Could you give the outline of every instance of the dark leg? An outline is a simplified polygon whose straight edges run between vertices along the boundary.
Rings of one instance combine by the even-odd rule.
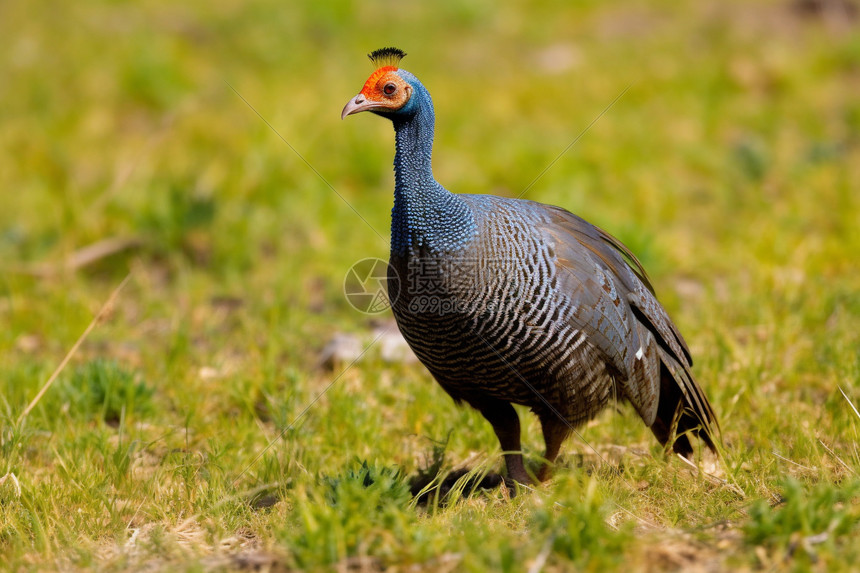
[[[546,461],[540,469],[538,473],[538,479],[543,482],[551,476],[551,469],[554,462],[558,455],[561,445],[568,436],[570,432],[569,426],[562,420],[557,417],[554,413],[551,412],[540,416],[541,423],[546,447],[545,456]]]
[[[497,400],[482,400],[480,404],[473,404],[491,424],[499,440],[505,459],[509,478],[523,484],[533,483],[524,467],[521,451],[521,435],[520,423],[517,413],[511,404]]]

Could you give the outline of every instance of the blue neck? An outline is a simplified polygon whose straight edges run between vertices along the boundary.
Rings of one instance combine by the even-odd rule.
[[[410,113],[391,115],[396,134],[395,175],[395,198],[392,212],[391,245],[392,254],[402,256],[420,251],[439,253],[454,251],[473,236],[474,222],[470,210],[461,198],[445,189],[434,179],[431,165],[435,118],[430,95],[416,79],[414,83],[415,91],[410,102]]]

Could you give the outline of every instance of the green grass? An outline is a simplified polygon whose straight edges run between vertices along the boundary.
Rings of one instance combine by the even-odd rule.
[[[0,6],[0,126],[0,567],[12,570],[210,570],[224,568],[508,571],[738,569],[849,571],[860,558],[860,420],[838,388],[860,407],[860,24],[848,16],[806,14],[787,2],[673,3],[645,0],[622,4],[545,2],[314,3],[220,0],[173,5],[161,1],[50,3],[40,0]],[[320,366],[320,351],[336,333],[367,334],[372,319],[351,309],[341,289],[349,265],[366,257],[386,257],[392,190],[393,133],[386,121],[362,115],[341,123],[338,112],[372,71],[363,54],[389,44],[409,52],[403,64],[430,87],[438,114],[435,176],[453,191],[517,195],[626,88],[627,92],[528,190],[527,198],[564,206],[619,236],[642,258],[662,299],[693,349],[695,371],[721,418],[726,452],[717,481],[694,473],[676,458],[667,459],[630,408],[603,414],[567,443],[554,481],[511,499],[501,490],[471,492],[464,480],[456,500],[419,506],[409,493],[409,478],[437,461],[443,471],[467,465],[479,473],[502,467],[491,427],[475,412],[457,408],[419,365],[386,362],[375,346],[355,365]],[[22,414],[119,283],[130,273],[129,282],[28,416]],[[542,451],[538,423],[523,411],[525,452],[534,464]],[[80,266],[85,247],[108,240],[117,251]],[[233,92],[232,86],[326,179],[325,183]]]

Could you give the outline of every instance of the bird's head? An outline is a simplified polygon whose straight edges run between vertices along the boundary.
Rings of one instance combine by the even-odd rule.
[[[349,115],[365,111],[369,111],[389,118],[414,113],[415,104],[413,96],[417,90],[421,88],[420,84],[414,76],[407,71],[398,69],[399,62],[407,54],[396,48],[382,48],[367,55],[376,68],[367,80],[359,94],[350,100],[342,110],[342,119]]]

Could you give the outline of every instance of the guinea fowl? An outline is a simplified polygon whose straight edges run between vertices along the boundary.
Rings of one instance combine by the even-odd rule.
[[[544,464],[536,476],[545,480],[565,438],[617,397],[629,401],[660,443],[689,458],[693,451],[689,435],[697,435],[714,452],[718,422],[711,405],[691,374],[692,359],[684,339],[657,299],[645,272],[636,257],[614,237],[564,209],[527,200],[451,193],[434,179],[431,164],[435,117],[430,94],[413,74],[397,67],[405,53],[395,48],[383,48],[368,55],[377,67],[359,92],[343,109],[342,118],[366,110],[393,121],[396,137],[395,184],[388,285],[393,314],[406,341],[444,390],[459,403],[464,401],[482,413],[494,429],[503,450],[509,477],[523,484],[531,481],[522,460],[520,422],[512,403],[528,406],[540,419],[546,447]]]

